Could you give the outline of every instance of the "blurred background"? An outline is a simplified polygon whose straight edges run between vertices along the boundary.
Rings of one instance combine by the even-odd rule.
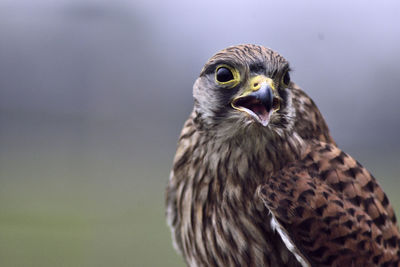
[[[276,49],[289,60],[293,68],[292,78],[314,99],[324,115],[339,146],[356,158],[376,176],[400,215],[400,180],[400,144],[398,140],[400,125],[400,5],[398,1],[298,1],[195,1],[99,0],[0,0],[0,266],[183,266],[182,260],[173,250],[164,217],[164,189],[167,182],[179,132],[192,107],[192,85],[206,60],[221,48],[240,43],[257,43]]]

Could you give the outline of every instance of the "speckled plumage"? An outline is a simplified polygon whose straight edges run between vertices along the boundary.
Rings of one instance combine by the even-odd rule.
[[[195,106],[181,133],[167,190],[167,216],[176,248],[183,256],[188,266],[353,266],[366,265],[399,266],[399,243],[400,237],[393,210],[385,194],[370,173],[352,158],[336,147],[322,116],[312,100],[298,87],[293,83],[285,85],[280,81],[289,68],[288,62],[281,56],[270,49],[254,45],[241,45],[222,50],[207,62],[194,86]],[[258,75],[271,79],[275,86],[274,95],[281,100],[280,108],[271,112],[268,126],[263,126],[241,111],[235,109],[229,104],[249,86],[250,78]],[[240,83],[233,88],[224,88],[214,80],[216,65],[227,64],[237,69],[240,74]]]

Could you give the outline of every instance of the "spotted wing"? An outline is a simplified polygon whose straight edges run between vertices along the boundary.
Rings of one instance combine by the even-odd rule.
[[[267,183],[259,187],[258,194],[272,214],[272,226],[276,229],[287,246],[301,260],[312,265],[323,266],[399,266],[399,249],[400,235],[397,227],[394,213],[384,192],[370,173],[352,158],[333,145],[322,143],[318,143],[313,145],[304,160],[300,161],[268,179]]]

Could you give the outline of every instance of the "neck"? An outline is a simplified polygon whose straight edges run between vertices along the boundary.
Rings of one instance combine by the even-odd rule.
[[[261,128],[256,125],[254,129],[250,128],[235,135],[216,135],[211,131],[198,131],[199,136],[198,141],[206,146],[198,146],[205,147],[193,155],[199,155],[201,161],[207,166],[209,171],[218,177],[235,180],[234,183],[244,180],[252,179],[259,182],[266,177],[274,172],[278,171],[287,164],[300,158],[304,152],[305,146],[302,138],[294,132],[284,133],[277,133],[265,127]]]

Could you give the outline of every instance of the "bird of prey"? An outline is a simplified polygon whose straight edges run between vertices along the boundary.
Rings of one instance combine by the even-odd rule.
[[[227,48],[217,53],[206,63],[193,87],[194,109],[184,126],[180,136],[166,193],[167,219],[171,229],[175,247],[183,256],[188,266],[400,266],[400,236],[394,212],[387,197],[373,176],[353,158],[337,147],[330,134],[326,123],[312,99],[290,80],[290,68],[287,60],[271,49],[256,45],[240,45]]]

